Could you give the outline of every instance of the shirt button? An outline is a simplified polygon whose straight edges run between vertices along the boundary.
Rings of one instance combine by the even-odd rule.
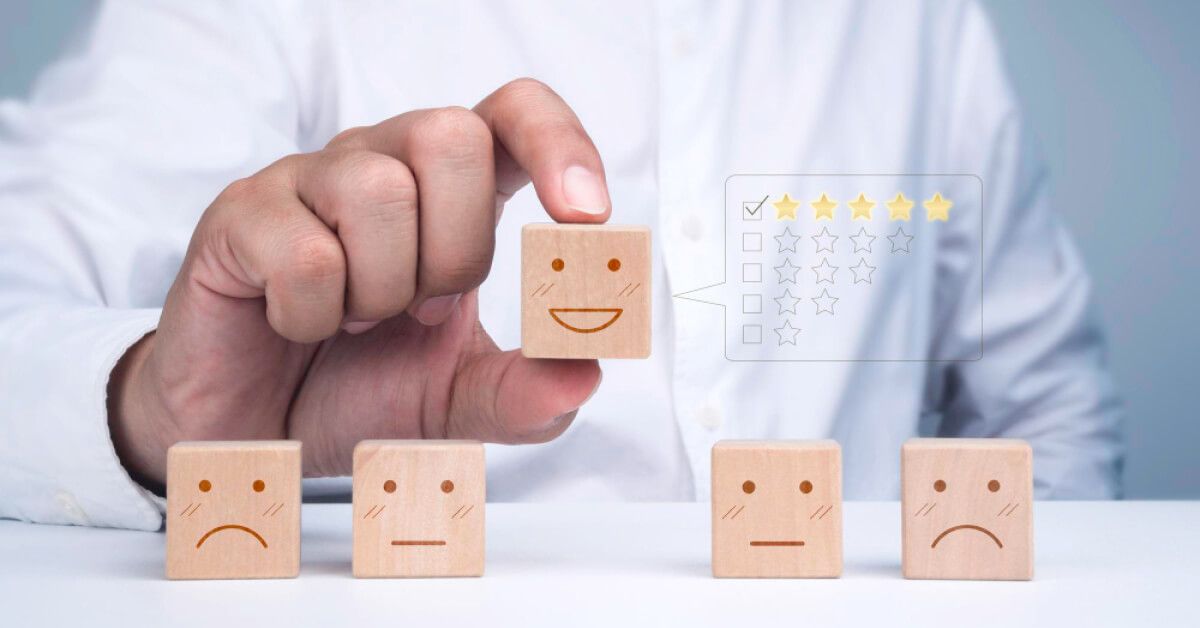
[[[73,496],[73,495],[66,491],[60,490],[55,494],[55,499],[59,506],[70,522],[76,525],[88,525],[88,520],[86,514]]]
[[[681,225],[681,230],[684,236],[689,240],[693,242],[700,241],[704,233],[704,229],[702,221],[694,215],[690,215],[685,218]]]
[[[722,425],[723,419],[720,410],[711,404],[706,404],[697,409],[695,415],[695,419],[698,424],[711,431],[718,429]]]

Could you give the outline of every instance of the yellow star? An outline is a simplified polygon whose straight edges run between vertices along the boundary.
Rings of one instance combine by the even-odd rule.
[[[800,203],[792,199],[786,192],[781,199],[773,203],[777,211],[777,219],[782,220],[786,219],[791,220],[796,220],[796,215],[795,211]]]
[[[833,220],[833,210],[838,204],[836,200],[829,199],[826,193],[822,193],[819,199],[810,203],[810,205],[815,211],[814,216],[814,220],[826,219]]]
[[[903,194],[898,192],[895,198],[885,204],[889,211],[889,219],[893,221],[898,220],[911,221],[910,211],[914,204],[911,200],[905,198]]]
[[[922,203],[927,210],[927,221],[937,221],[939,220],[944,222],[948,220],[948,211],[954,205],[951,201],[942,197],[940,193],[935,193],[934,197]]]
[[[846,203],[852,210],[852,220],[862,219],[867,220],[872,220],[872,209],[876,204],[876,202],[866,197],[864,193],[860,193],[856,200]]]

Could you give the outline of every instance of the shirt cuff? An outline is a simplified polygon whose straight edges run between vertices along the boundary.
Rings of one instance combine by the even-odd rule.
[[[8,407],[0,415],[0,496],[0,516],[44,523],[159,530],[162,525],[162,505],[157,498],[132,479],[117,457],[108,427],[107,392],[109,377],[117,362],[131,346],[157,327],[160,309],[119,310],[100,308],[53,310],[49,308],[34,312],[27,311],[5,320],[0,333],[0,354],[25,357],[0,367],[0,397]]]

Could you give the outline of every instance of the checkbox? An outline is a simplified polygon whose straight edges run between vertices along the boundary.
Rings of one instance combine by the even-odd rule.
[[[759,294],[743,294],[743,301],[742,312],[745,314],[762,314],[762,296]]]
[[[762,344],[762,325],[743,325],[742,331],[743,333],[743,344]]]
[[[762,252],[762,233],[743,233],[742,248],[743,252]]]
[[[762,280],[762,265],[758,263],[743,263],[742,281],[746,283],[760,283]]]
[[[746,201],[742,202],[742,216],[744,221],[761,221],[764,210],[762,209],[765,204],[767,196],[760,200]]]

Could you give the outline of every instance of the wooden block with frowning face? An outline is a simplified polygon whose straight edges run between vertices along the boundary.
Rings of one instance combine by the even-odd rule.
[[[522,352],[526,357],[547,358],[646,358],[650,354],[651,304],[650,300],[651,246],[649,228],[638,226],[529,224],[522,231]]]
[[[1025,441],[1005,439],[972,439],[926,438],[909,440],[902,447],[902,501],[903,573],[907,579],[933,579],[1030,580],[1033,575],[1032,490],[1032,450]]]
[[[741,577],[816,578],[839,577],[842,570],[841,448],[835,441],[720,441],[712,449],[712,568],[715,577]]]
[[[484,568],[485,467],[483,445],[476,441],[426,440],[380,440],[360,442],[354,451],[353,490],[353,572],[356,577],[405,577],[482,576]]]
[[[171,579],[291,578],[298,575],[300,558],[301,444],[297,441],[212,441],[179,443],[169,448],[167,461],[166,576]]]

